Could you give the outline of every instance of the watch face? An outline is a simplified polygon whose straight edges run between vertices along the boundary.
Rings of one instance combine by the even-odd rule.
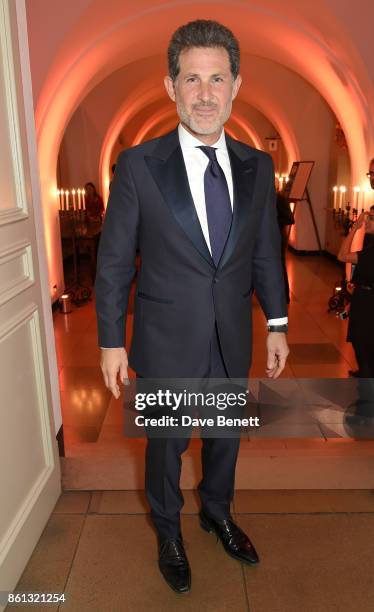
[[[272,325],[268,326],[268,330],[274,332],[287,332],[288,330],[288,325],[284,324],[285,325]]]

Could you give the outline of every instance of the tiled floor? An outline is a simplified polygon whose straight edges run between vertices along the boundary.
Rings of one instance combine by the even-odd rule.
[[[116,401],[105,387],[99,365],[100,354],[97,345],[94,302],[90,301],[67,316],[55,311],[54,317],[65,441],[66,457],[62,463],[64,488],[69,489],[140,489],[144,481],[144,440],[135,440],[123,435],[123,396]],[[346,412],[337,401],[338,393],[336,387],[331,397],[325,388],[315,394],[315,404],[304,414],[287,406],[287,411],[271,408],[270,418],[263,411],[264,421],[259,432],[252,430],[242,440],[236,476],[241,488],[274,488],[273,474],[278,473],[281,484],[274,486],[288,486],[286,462],[289,461],[290,486],[301,487],[306,457],[349,456],[349,466],[337,462],[335,477],[331,467],[334,461],[314,469],[315,480],[310,482],[310,486],[316,488],[341,488],[342,481],[354,483],[358,473],[362,473],[361,487],[371,486],[371,462],[364,466],[358,461],[354,467],[351,457],[374,455],[374,444],[354,440],[355,429],[347,425]],[[327,312],[327,304],[335,283],[341,278],[342,270],[336,263],[324,257],[314,256],[296,256],[288,253],[288,266],[291,290],[288,338],[291,350],[287,365],[277,384],[276,394],[281,395],[283,384],[289,388],[300,383],[300,379],[313,379],[315,383],[330,378],[339,378],[343,386],[348,382],[348,370],[356,367],[351,345],[345,342],[347,323]],[[264,376],[266,361],[266,332],[264,315],[256,302],[253,311],[253,364],[250,375],[252,384],[256,384],[255,379]],[[199,471],[199,443],[195,440],[183,457],[182,487],[195,487]],[[128,344],[131,340],[134,286],[130,301],[127,335]],[[251,466],[256,456],[256,472]],[[273,471],[269,471],[268,461],[272,461]],[[345,438],[349,444],[337,444]],[[341,398],[346,394],[342,385]]]
[[[354,610],[370,612],[374,609],[374,583],[372,579],[372,569],[374,562],[374,496],[372,491],[301,491],[237,491],[234,498],[233,513],[238,523],[252,538],[261,557],[259,567],[247,567],[228,557],[214,538],[200,529],[197,516],[198,504],[194,493],[186,490],[182,527],[188,555],[192,569],[192,591],[182,596],[173,593],[162,580],[157,567],[156,538],[146,515],[147,506],[142,491],[67,492],[62,495],[17,586],[17,591],[65,592],[67,602],[59,608],[65,612],[140,612],[193,611],[308,612],[340,612]]]

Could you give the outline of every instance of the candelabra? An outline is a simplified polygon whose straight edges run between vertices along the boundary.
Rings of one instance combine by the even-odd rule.
[[[73,255],[73,281],[71,285],[66,288],[65,293],[71,295],[71,301],[77,305],[79,305],[91,299],[92,289],[81,283],[80,276],[80,272],[78,262],[78,249],[77,238],[84,237],[87,233],[87,224],[86,211],[82,209],[78,210],[71,209],[69,210],[59,210],[60,220],[61,236],[65,238],[70,238],[72,243]]]
[[[333,208],[332,211],[334,223],[336,229],[341,229],[344,231],[344,235],[348,234],[352,226],[357,219],[359,212],[357,208],[352,208],[349,202],[344,208]],[[363,208],[361,212],[364,212]]]

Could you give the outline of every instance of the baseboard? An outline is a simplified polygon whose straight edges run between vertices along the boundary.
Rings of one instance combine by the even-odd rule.
[[[343,268],[345,264],[337,259],[336,255],[333,254],[324,249],[320,251],[318,250],[309,250],[297,249],[289,244],[287,248],[293,254],[297,256],[321,256],[325,257],[330,260],[333,261],[338,265]]]

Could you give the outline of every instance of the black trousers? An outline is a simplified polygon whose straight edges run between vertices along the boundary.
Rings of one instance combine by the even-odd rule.
[[[374,344],[366,344],[355,341],[351,341],[355,352],[356,359],[358,366],[361,379],[362,378],[374,378]]]
[[[288,226],[283,226],[281,229],[281,258],[284,277],[284,281],[286,300],[287,304],[291,303],[290,302],[290,293],[288,275],[287,271],[286,258],[288,242]]]
[[[179,537],[180,531],[180,512],[185,502],[180,487],[180,479],[182,463],[181,455],[188,448],[190,437],[172,438],[160,438],[148,437],[146,453],[145,491],[151,510],[150,515],[160,539]],[[198,486],[198,491],[202,507],[208,515],[218,520],[228,518],[230,514],[230,505],[233,498],[234,488],[235,470],[240,442],[240,429],[235,437],[218,438],[201,435],[202,443],[201,459],[202,463],[202,479]],[[215,331],[207,358],[202,363],[202,377],[222,379],[228,377],[221,354],[217,332]]]

